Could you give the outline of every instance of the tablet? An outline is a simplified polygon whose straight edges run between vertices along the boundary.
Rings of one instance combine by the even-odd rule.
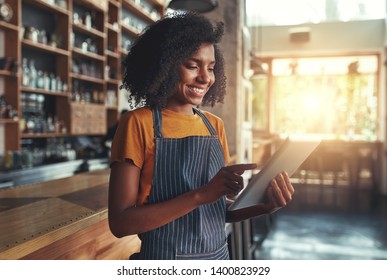
[[[286,171],[290,177],[316,148],[321,143],[321,139],[307,139],[309,140],[293,139],[288,137],[284,142],[258,173],[252,177],[248,184],[228,209],[229,210],[234,210],[256,205],[262,201],[266,188],[271,180],[279,173],[283,171]]]

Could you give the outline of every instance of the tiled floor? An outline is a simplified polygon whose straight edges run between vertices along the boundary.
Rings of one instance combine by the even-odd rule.
[[[297,192],[291,204],[274,215],[269,233],[261,245],[254,253],[255,259],[293,259],[298,260],[302,259],[321,260],[329,259],[333,260],[372,259],[378,259],[387,260],[387,197],[373,196],[370,190],[363,190],[351,194],[349,188],[329,188],[322,186],[297,186]],[[258,231],[262,223],[255,227]]]

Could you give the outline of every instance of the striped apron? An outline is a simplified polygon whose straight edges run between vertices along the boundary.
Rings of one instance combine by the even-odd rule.
[[[148,202],[150,204],[158,203],[175,197],[202,186],[212,179],[224,164],[224,156],[221,144],[214,129],[209,121],[201,111],[194,109],[196,114],[200,115],[210,132],[211,136],[191,136],[183,138],[164,138],[162,134],[162,116],[159,109],[153,109],[153,115],[155,138],[155,165],[151,191]],[[139,259],[229,259],[225,230],[225,223],[226,203],[224,197],[211,204],[200,206],[189,213],[157,229],[144,233],[140,236],[142,243]]]

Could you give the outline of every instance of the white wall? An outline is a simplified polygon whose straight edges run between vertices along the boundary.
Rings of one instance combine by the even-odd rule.
[[[310,29],[310,40],[305,43],[292,43],[289,39],[289,30],[295,27],[287,26],[257,27],[251,29],[252,43],[255,48],[253,51],[257,51],[266,56],[277,55],[300,55],[311,54],[342,53],[364,51],[364,52],[373,51],[383,52],[385,40],[385,20],[371,20],[369,21],[359,21],[343,23],[332,23],[308,24],[302,26]],[[259,40],[260,32],[262,40],[260,45]]]

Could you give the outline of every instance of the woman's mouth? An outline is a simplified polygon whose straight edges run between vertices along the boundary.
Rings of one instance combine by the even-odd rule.
[[[191,92],[197,96],[202,96],[206,93],[206,89],[204,89],[196,87],[191,86],[187,86],[190,90]]]

